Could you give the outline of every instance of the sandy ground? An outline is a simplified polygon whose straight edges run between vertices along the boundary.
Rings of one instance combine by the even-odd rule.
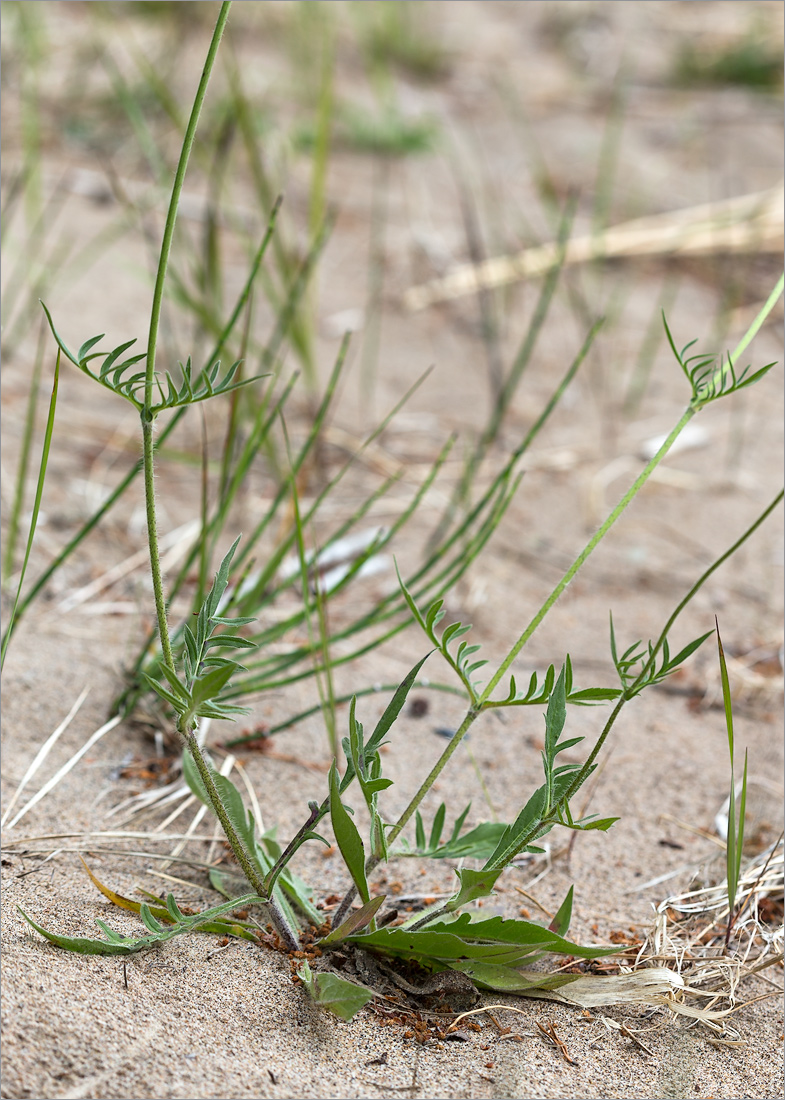
[[[348,1024],[317,1010],[291,981],[286,957],[239,940],[220,948],[211,937],[183,938],[129,961],[75,956],[44,943],[24,925],[16,906],[57,932],[88,936],[97,916],[126,934],[139,930],[137,918],[112,908],[84,876],[77,853],[118,893],[172,889],[182,904],[216,903],[201,871],[173,862],[168,885],[151,853],[170,854],[175,842],[88,836],[115,827],[108,811],[141,787],[119,769],[153,754],[143,730],[130,724],[111,731],[2,841],[3,1097],[201,1097],[772,1097],[781,1095],[783,1016],[779,997],[757,1000],[733,1015],[740,1045],[714,1045],[664,1012],[617,1006],[586,1013],[551,1003],[508,998],[495,1017],[512,1031],[504,1037],[487,1017],[469,1041],[419,1044],[366,1009]],[[687,40],[708,47],[742,34],[753,13],[776,38],[783,12],[772,3],[467,3],[430,8],[436,35],[450,48],[451,72],[433,85],[400,78],[397,91],[406,112],[431,112],[449,136],[451,151],[388,161],[381,356],[365,395],[359,332],[324,461],[335,469],[342,440],[357,438],[433,363],[435,369],[346,487],[333,515],[345,515],[388,467],[405,471],[402,486],[373,516],[389,522],[451,430],[467,439],[484,424],[490,403],[487,358],[476,296],[411,314],[400,304],[403,290],[469,258],[459,190],[470,193],[491,254],[553,238],[534,183],[544,164],[561,196],[580,187],[575,233],[589,231],[613,75],[623,59],[629,75],[609,223],[775,187],[782,172],[781,116],[777,97],[732,87],[673,89],[665,81],[670,61]],[[620,402],[667,279],[679,278],[669,318],[677,342],[736,344],[751,310],[777,280],[777,260],[710,258],[678,264],[657,260],[575,271],[559,296],[489,465],[496,469],[532,422],[586,333],[581,313],[609,312],[613,322],[538,441],[517,496],[486,553],[448,598],[450,615],[471,622],[490,659],[500,658],[637,470],[642,443],[673,426],[686,403],[683,377],[661,345],[641,407],[627,416]],[[570,652],[580,685],[613,683],[607,640],[608,609],[627,641],[654,636],[691,583],[773,498],[782,480],[782,383],[778,370],[736,403],[717,404],[701,416],[702,444],[672,457],[582,571],[527,649],[521,669],[541,671]],[[589,942],[648,932],[657,903],[680,888],[718,849],[708,838],[728,786],[727,748],[714,653],[707,644],[676,683],[641,697],[621,716],[592,796],[592,811],[621,818],[607,835],[583,834],[529,891],[551,913],[574,883],[573,939]],[[61,599],[143,545],[137,491],[60,572],[20,625],[4,668],[2,790],[6,805],[38,749],[86,687],[90,695],[25,795],[49,778],[106,719],[150,612],[141,569],[96,599],[125,603],[131,614],[89,603],[63,612]],[[716,613],[734,664],[739,749],[750,751],[750,818],[768,838],[782,826],[782,534],[776,516],[701,591],[678,625],[675,645],[711,628]],[[70,369],[64,374],[42,525],[30,568],[34,577],[134,455],[134,416]],[[537,709],[480,722],[424,805],[427,817],[444,799],[454,815],[472,800],[472,821],[513,818],[538,779],[542,717]],[[339,215],[320,269],[318,360],[323,375],[335,357],[344,311],[363,309],[368,291],[369,220],[381,169],[371,156],[338,149],[330,165],[328,191]],[[46,298],[72,344],[98,332],[144,332],[148,254],[143,240],[128,236],[103,251],[83,277],[60,273]],[[308,798],[323,798],[329,753],[322,722],[314,717],[277,739],[281,760],[240,753],[268,824],[286,838],[304,818]],[[444,746],[434,730],[460,721],[460,701],[432,692],[425,716],[403,712],[384,763],[395,782],[382,808],[394,819]],[[279,33],[289,5],[267,5],[265,34],[249,3],[235,16],[248,33],[234,43],[250,77],[284,113],[287,56]],[[3,375],[3,504],[10,499],[37,327],[30,324],[7,351]],[[399,680],[425,651],[425,641],[412,630],[336,675],[338,691]],[[43,103],[53,113],[86,18],[83,5],[43,4],[51,54]],[[198,495],[197,471],[173,461],[158,470],[164,532],[193,517]],[[395,551],[410,569],[461,470],[457,456]],[[100,171],[100,161],[47,123],[42,182],[52,187],[69,167]],[[400,861],[386,870],[390,891],[425,896],[449,889],[453,868]],[[509,364],[536,301],[537,284],[500,293],[502,358]],[[340,862],[311,846],[296,864],[319,902],[347,888]],[[93,234],[117,217],[113,204],[69,192],[61,227]],[[487,909],[510,916],[537,909],[523,895],[543,865],[511,870]],[[308,683],[260,699],[248,721],[274,723],[317,700]],[[285,201],[294,225],[307,220],[308,162],[301,156],[289,163]],[[390,570],[364,581],[334,609],[335,621],[383,596],[395,582]],[[783,357],[779,325],[764,328],[751,355],[756,365]],[[18,121],[5,91],[4,166],[20,162]],[[569,730],[593,740],[602,726],[601,711],[571,709]],[[343,96],[369,97],[363,73],[348,63],[337,71]],[[261,478],[237,509],[236,531],[249,530],[264,491]],[[184,53],[197,73],[209,30],[196,28]],[[227,281],[239,285],[244,259],[227,234]],[[753,978],[738,991],[740,1004],[773,993],[771,984]],[[122,56],[121,26],[89,24]],[[135,16],[137,40],[155,44],[161,26]],[[358,713],[370,725],[386,700],[366,696]],[[5,248],[12,261],[25,243],[15,222]],[[132,179],[145,177],[121,148],[118,169]],[[537,1029],[552,1022],[570,1060]],[[183,854],[202,861],[212,849],[192,840]],[[642,1028],[643,1050],[612,1025]],[[165,819],[162,812],[137,824],[147,832]],[[166,828],[185,832],[193,809]],[[717,322],[722,300],[732,309],[724,329]],[[448,679],[432,656],[428,675]]]

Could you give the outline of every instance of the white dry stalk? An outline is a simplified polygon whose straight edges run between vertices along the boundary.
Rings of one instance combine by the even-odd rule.
[[[783,857],[782,840],[746,862],[739,879],[738,897],[741,898],[753,889],[757,898],[782,890]],[[720,909],[720,919],[727,915],[727,884],[723,881],[714,885],[706,886],[666,898],[657,908],[662,912],[669,908],[685,914],[696,914]]]
[[[164,830],[188,808],[198,801],[196,797],[188,792],[186,787],[181,793],[188,795],[180,805],[175,809],[156,827],[155,832]]]
[[[0,828],[4,825],[23,790],[38,770],[61,735],[66,730],[84,702],[89,692],[89,687],[85,687],[66,717],[43,744],[25,773],[0,820]]]
[[[190,793],[184,783],[174,787],[157,788],[143,791],[124,800],[108,811],[106,816],[110,818],[125,811],[130,810],[128,815],[117,824],[124,825],[148,812],[156,811],[171,802],[186,798]]]
[[[121,715],[116,715],[92,734],[85,744],[59,770],[25,805],[15,816],[6,828],[13,828],[20,819],[49,793],[76,765],[87,752],[107,733],[116,727],[122,720]]]
[[[167,842],[185,839],[203,841],[208,842],[212,837],[205,835],[196,835],[192,833],[165,833],[124,830],[100,830],[98,831],[84,831],[44,834],[27,837],[10,838],[3,841],[3,848],[8,849],[49,840],[70,839],[108,838],[123,839],[137,839]]]
[[[185,805],[190,805],[193,799],[190,790],[184,782],[141,792],[122,801],[109,812],[110,816],[129,810],[128,815],[119,824],[125,824],[148,813],[155,812],[165,805],[180,800],[186,800]],[[199,723],[196,733],[198,745],[204,747],[212,719],[202,719]],[[184,806],[158,827],[163,828],[169,822],[175,819]]]
[[[260,804],[253,785],[248,776],[246,769],[239,761],[232,757],[234,763],[234,767],[241,779],[244,785],[250,801],[256,827],[259,834],[264,832],[263,818]]]
[[[149,551],[147,547],[136,552],[104,573],[93,581],[70,594],[58,604],[58,611],[65,613],[84,603],[125,576],[146,565],[149,559]],[[161,562],[162,570],[171,569],[182,558],[203,529],[200,520],[192,520],[161,538],[160,547],[170,552]]]
[[[783,189],[781,185],[768,191],[629,221],[603,232],[572,239],[566,245],[564,264],[571,265],[606,258],[665,255],[702,255],[723,252],[781,252],[783,237]],[[514,256],[496,257],[478,265],[462,265],[443,277],[409,289],[404,293],[404,304],[410,310],[420,310],[434,303],[541,275],[557,265],[561,249],[557,242],[523,250]]]

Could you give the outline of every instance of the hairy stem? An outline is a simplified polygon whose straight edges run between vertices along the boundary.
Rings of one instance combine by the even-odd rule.
[[[290,951],[298,950],[299,945],[280,909],[266,888],[264,881],[257,873],[244,847],[233,826],[217,790],[208,765],[202,753],[193,730],[184,730],[183,736],[191,754],[211,803],[234,854],[246,878],[258,896],[265,899],[265,906],[270,921],[286,947]]]
[[[144,404],[141,414],[143,438],[143,459],[147,528],[150,563],[159,633],[164,663],[173,671],[174,662],[168,625],[160,562],[154,483],[154,417],[152,402],[156,348],[166,275],[180,197],[201,111],[218,48],[229,13],[232,0],[225,0],[220,10],[185,134],[174,182],[165,225],[152,304],[146,364]],[[180,730],[199,773],[215,813],[244,875],[259,896],[264,898],[270,921],[288,950],[297,950],[298,944],[277,903],[269,896],[228,816],[192,728]]]

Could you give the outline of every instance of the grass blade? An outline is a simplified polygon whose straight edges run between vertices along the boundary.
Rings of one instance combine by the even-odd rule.
[[[38,520],[54,426],[59,381],[60,361],[60,352],[58,351],[50,400],[35,497],[28,535],[26,550],[14,603],[3,638],[0,653],[0,669],[3,664],[12,633],[21,591],[23,585]]]

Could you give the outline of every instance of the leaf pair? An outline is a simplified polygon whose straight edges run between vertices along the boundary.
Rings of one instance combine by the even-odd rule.
[[[471,624],[453,623],[446,627],[439,638],[436,632],[436,627],[444,617],[443,598],[434,602],[423,617],[412,596],[404,583],[396,564],[396,570],[400,587],[407,604],[415,619],[461,680],[473,702],[479,697],[478,688],[472,679],[473,674],[488,662],[484,660],[473,661],[473,657],[480,649],[480,645],[470,645],[464,640],[460,642],[454,655],[449,649],[450,643],[460,638],[471,630]]]
[[[622,692],[629,700],[647,687],[660,683],[694,653],[712,633],[712,630],[693,640],[671,658],[667,637],[663,638],[655,647],[650,640],[645,651],[641,647],[643,643],[639,639],[619,656],[618,652],[612,614],[610,614],[610,642],[612,658],[622,686]],[[657,659],[661,652],[661,659],[659,663]]]
[[[738,377],[730,353],[727,353],[725,366],[716,354],[702,354],[686,357],[686,353],[696,344],[697,340],[690,341],[679,353],[677,349],[663,312],[663,322],[669,343],[675,357],[691,386],[692,392],[691,407],[696,411],[712,401],[731,394],[756,383],[775,366],[775,362],[769,363],[750,374],[750,365],[744,368]]]
[[[125,342],[108,353],[91,351],[106,334],[100,334],[85,341],[75,354],[68,348],[57,331],[47,307],[41,302],[54,338],[64,355],[85,374],[106,388],[126,399],[140,412],[145,408],[146,369],[130,373],[131,369],[148,357],[145,351],[123,359],[124,354],[136,343],[136,338]],[[179,364],[182,378],[180,385],[176,385],[169,371],[164,371],[165,389],[157,372],[152,379],[160,398],[149,410],[152,417],[165,410],[189,405],[209,399],[218,394],[224,394],[258,380],[259,376],[234,382],[242,361],[235,362],[220,376],[220,360],[202,369],[194,377],[190,356],[184,364]],[[91,367],[90,363],[103,357],[103,361],[97,370]]]

